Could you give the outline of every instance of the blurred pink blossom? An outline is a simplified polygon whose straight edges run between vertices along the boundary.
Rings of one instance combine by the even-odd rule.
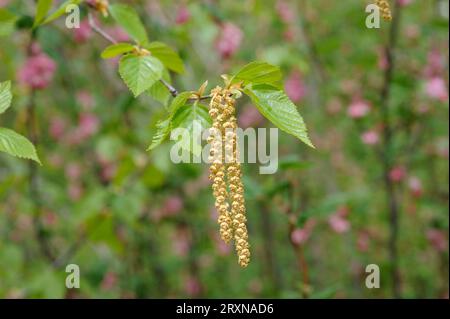
[[[328,113],[333,115],[339,113],[341,110],[342,109],[342,105],[341,101],[337,98],[332,98],[327,104],[327,111]]]
[[[73,34],[75,42],[80,43],[85,43],[92,35],[92,30],[90,25],[88,19],[84,19],[84,20],[80,22],[80,24],[79,28],[74,28],[74,32]]]
[[[448,137],[441,137],[437,139],[435,143],[435,154],[440,157],[447,159],[449,158],[449,150]]]
[[[258,110],[257,108],[252,105],[248,105],[244,107],[239,116],[239,126],[245,129],[249,127],[254,127],[264,122],[264,118]]]
[[[118,277],[116,273],[112,271],[107,271],[109,272],[106,272],[102,280],[100,285],[102,290],[107,291],[112,289],[117,285],[118,281]]]
[[[377,131],[373,130],[370,130],[365,132],[361,135],[361,139],[364,144],[369,145],[375,145],[379,143],[379,135]]]
[[[45,213],[42,220],[43,220],[43,224],[48,227],[51,227],[56,225],[58,221],[58,215],[53,212],[47,211],[49,212],[45,212]]]
[[[106,32],[117,41],[120,42],[126,42],[130,40],[130,39],[129,35],[120,27],[118,26],[114,26],[112,27],[106,28]]]
[[[159,222],[163,217],[162,212],[160,208],[153,208],[149,213],[149,217],[152,221],[157,222]]]
[[[231,249],[230,245],[226,244],[223,240],[219,239],[221,240],[217,243],[217,248],[220,255],[229,255]]]
[[[249,282],[248,287],[249,291],[253,294],[260,294],[263,288],[262,285],[261,280],[257,279],[254,279]]]
[[[80,136],[83,139],[87,138],[91,136],[97,132],[99,128],[99,121],[96,115],[91,113],[81,113],[79,121],[79,125],[77,129]]]
[[[189,20],[191,16],[187,6],[183,5],[181,5],[178,9],[175,21],[175,23],[179,25],[184,24],[189,21]]]
[[[444,71],[445,69],[445,64],[444,62],[445,60],[442,54],[438,48],[434,48],[428,53],[427,58],[427,64],[424,71],[426,77],[429,78],[437,77],[441,75]]]
[[[296,31],[294,27],[290,26],[288,26],[283,33],[283,38],[288,42],[294,42],[295,40]]]
[[[81,90],[77,92],[76,93],[76,99],[78,103],[82,106],[83,110],[87,111],[92,109],[95,103],[94,99],[92,95],[89,91],[85,90]]]
[[[218,252],[218,254],[222,256],[229,255],[231,251],[231,245],[224,242],[221,238],[215,231],[213,237],[216,248]]]
[[[17,220],[17,228],[22,232],[28,232],[33,226],[33,222],[32,217],[24,214],[20,214]]]
[[[418,177],[412,176],[408,179],[408,186],[414,197],[419,197],[421,196],[423,192],[421,180]]]
[[[376,52],[378,52],[378,65],[379,69],[384,70],[386,70],[387,69],[389,65],[389,61],[388,60],[384,49],[380,49]]]
[[[64,132],[66,131],[67,125],[66,121],[64,118],[60,117],[55,117],[50,120],[49,133],[51,137],[55,140],[60,140],[63,136]]]
[[[428,79],[426,83],[426,92],[429,97],[435,99],[445,102],[448,101],[448,92],[446,84],[443,78],[438,77],[435,77]]]
[[[405,6],[409,5],[412,1],[413,0],[399,0],[398,2],[400,6]]]
[[[30,48],[30,52],[31,56],[33,56],[38,55],[42,53],[42,49],[39,43],[37,42],[32,42]]]
[[[100,171],[100,177],[102,182],[106,183],[111,181],[114,177],[116,173],[117,168],[116,164],[110,161],[99,156],[98,161],[100,165],[101,170]]]
[[[54,73],[56,69],[56,65],[54,61],[48,56],[42,52],[38,53],[27,58],[27,59],[23,65],[18,71],[18,79],[21,84],[27,86],[31,87],[33,89],[45,89],[50,83],[53,78]]]
[[[81,185],[77,182],[78,183],[70,183],[68,189],[68,194],[70,199],[74,201],[79,200],[81,197],[83,193],[83,189]]]
[[[215,221],[213,222],[217,221],[219,215],[217,209],[213,206],[212,208],[211,206],[210,212],[210,216],[211,220]]]
[[[430,111],[430,107],[429,104],[423,103],[416,105],[415,108],[416,112],[420,114],[424,114],[429,112]]]
[[[183,186],[183,190],[186,195],[190,197],[194,197],[198,195],[198,192],[205,188],[207,188],[210,184],[209,175],[208,171],[203,171],[205,172],[196,179],[187,181]]]
[[[81,143],[82,143],[85,138],[79,129],[75,129],[64,136],[65,142],[69,145],[77,145]]]
[[[347,113],[349,117],[356,119],[361,118],[367,115],[370,110],[370,105],[366,102],[362,100],[354,100],[350,105],[347,110]]]
[[[445,232],[439,229],[433,228],[431,229],[430,229],[426,232],[426,236],[431,245],[433,246],[436,251],[440,252],[444,252],[447,250],[448,242]]]
[[[73,163],[69,163],[65,168],[65,175],[69,180],[74,181],[78,180],[80,177],[82,172],[82,168],[80,164],[75,162],[71,162]]]
[[[188,229],[184,227],[180,227],[176,229],[176,230],[173,234],[171,242],[172,242],[172,247],[174,254],[178,256],[183,257],[187,255],[191,247],[191,239],[190,234]]]
[[[201,285],[197,278],[196,278],[192,276],[188,276],[185,280],[184,285],[185,292],[191,297],[195,297],[199,295],[201,292]]]
[[[0,0],[0,7],[4,7],[8,5],[10,1],[11,0]]]
[[[367,252],[369,248],[370,242],[370,237],[368,232],[366,231],[359,231],[357,235],[357,249],[361,252]]]
[[[301,101],[305,95],[306,93],[306,88],[303,81],[302,77],[299,71],[297,70],[293,70],[288,77],[285,83],[285,89],[286,93],[292,101],[296,103]]]
[[[109,182],[115,176],[116,170],[116,166],[113,164],[110,164],[102,166],[101,175],[102,180],[105,182]]]
[[[169,197],[165,200],[161,209],[164,216],[172,216],[177,214],[183,209],[184,205],[183,199],[179,196],[178,195],[174,195]]]
[[[333,214],[328,218],[328,222],[330,226],[336,233],[341,234],[349,231],[351,227],[349,220],[348,222],[347,216],[349,212],[347,208],[345,207],[341,207]]]
[[[298,228],[294,229],[291,233],[291,239],[292,243],[298,246],[302,245],[303,244],[310,238],[312,231],[316,225],[316,221],[313,219],[309,219],[302,228]]]
[[[344,79],[340,81],[340,86],[343,92],[349,95],[351,95],[356,96],[359,92],[358,93],[359,89],[360,91],[359,84],[356,80],[352,79]]]
[[[406,169],[402,166],[396,166],[390,170],[389,175],[390,180],[394,182],[399,182],[403,180],[405,178],[406,174]]]
[[[285,23],[288,24],[292,23],[295,19],[294,11],[289,5],[286,1],[280,0],[278,0],[276,4],[276,11],[281,20]]]
[[[229,58],[236,53],[240,46],[243,39],[243,34],[241,30],[238,26],[233,23],[229,22],[224,22],[220,27],[219,35],[216,41],[216,48],[223,59]]]
[[[417,39],[420,35],[420,29],[418,25],[414,24],[410,24],[406,26],[405,27],[405,36],[409,39],[413,40]]]

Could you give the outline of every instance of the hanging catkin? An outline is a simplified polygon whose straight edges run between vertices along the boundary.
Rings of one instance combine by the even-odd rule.
[[[387,21],[393,20],[392,19],[391,11],[390,9],[389,2],[386,0],[376,0],[376,4],[380,9],[382,16],[383,19]]]
[[[211,100],[209,113],[213,120],[213,124],[210,137],[207,141],[211,144],[210,159],[211,164],[210,171],[210,177],[213,182],[213,194],[216,200],[216,207],[219,213],[218,222],[222,239],[228,243],[233,237],[238,258],[238,262],[242,267],[246,267],[249,263],[250,259],[250,253],[248,239],[248,234],[246,224],[246,215],[244,195],[244,189],[242,179],[241,166],[239,162],[239,156],[236,131],[237,127],[237,120],[235,116],[235,100],[230,90],[217,87],[210,92],[212,96]],[[227,181],[229,191],[227,193]]]
[[[210,131],[210,135],[207,141],[211,144],[209,160],[211,164],[210,169],[210,178],[213,182],[212,187],[215,200],[215,206],[219,214],[218,221],[221,237],[227,244],[232,238],[232,222],[229,210],[229,204],[227,200],[228,195],[225,177],[225,169],[223,151],[223,144],[222,142],[224,133],[223,126],[224,119],[223,112],[223,103],[221,103],[222,97],[220,90],[213,90],[213,95],[211,99],[209,114],[213,120],[213,125]]]

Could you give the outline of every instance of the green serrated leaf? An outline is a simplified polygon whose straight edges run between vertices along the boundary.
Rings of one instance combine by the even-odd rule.
[[[104,59],[108,59],[116,57],[116,56],[124,54],[130,52],[134,49],[134,45],[127,43],[117,43],[112,45],[111,45],[104,49],[102,53],[101,52],[101,57]]]
[[[188,141],[184,140],[181,141],[181,147],[197,156],[201,155],[201,140],[197,140],[196,131],[200,134],[202,133],[204,129],[211,127],[211,120],[208,111],[207,107],[197,102],[191,105],[185,105],[179,108],[179,109],[174,116],[171,125],[171,129],[179,128],[183,128],[189,131],[189,136],[191,137]]]
[[[261,85],[250,85],[245,88],[244,91],[251,99],[260,112],[275,125],[282,130],[296,137],[309,146],[314,148],[308,136],[306,126],[294,103],[290,100],[284,92],[273,86],[260,84]]]
[[[151,145],[147,148],[148,151],[152,150],[161,144],[169,135],[171,129],[170,122],[171,124],[171,120],[169,117],[168,119],[162,120],[157,122],[156,127],[157,127],[157,131],[155,135],[153,136]]]
[[[18,18],[17,16],[7,10],[3,9],[0,8],[0,37],[7,36],[11,34],[14,30],[15,28],[15,24]]]
[[[34,27],[38,26],[45,18],[52,6],[53,0],[39,0],[37,4],[36,12],[33,27]]]
[[[11,86],[11,82],[10,81],[0,82],[0,114],[4,113],[10,106],[11,104],[12,98],[11,89],[10,91]]]
[[[169,108],[169,112],[171,117],[173,117],[180,107],[184,106],[189,98],[192,96],[193,92],[191,91],[185,91],[187,92],[182,92],[177,95],[172,102]]]
[[[147,48],[151,53],[152,55],[159,59],[163,63],[165,67],[177,73],[184,73],[184,67],[183,62],[177,53],[171,48],[167,45],[161,42],[152,42],[145,46],[146,50]]]
[[[109,7],[112,16],[123,29],[139,44],[143,45],[148,43],[148,36],[146,31],[135,9],[127,5],[121,4],[114,4]]]
[[[138,56],[133,54],[129,54],[122,57],[119,64],[119,72],[122,78],[132,92],[135,97],[139,96],[143,92],[147,90],[157,81],[161,79],[163,72],[163,65],[157,58],[150,56]]]
[[[46,24],[55,20],[62,16],[62,15],[66,13],[66,8],[70,5],[75,4],[73,5],[77,5],[84,1],[85,0],[68,0],[63,3],[52,13],[39,24],[43,25],[41,24]]]
[[[156,125],[157,127],[157,132],[153,137],[152,142],[148,149],[148,150],[152,150],[158,146],[168,137],[171,130],[172,119],[179,109],[184,106],[189,98],[193,93],[192,91],[185,91],[187,92],[182,92],[177,95],[172,101],[171,105],[169,107],[169,115],[167,119],[159,121]]]
[[[148,91],[148,93],[151,97],[165,106],[167,106],[168,102],[170,98],[171,94],[167,88],[159,81],[158,81],[152,85]],[[165,70],[164,68],[162,79],[164,79],[166,82],[171,83],[170,75],[166,68]]]
[[[37,155],[36,150],[32,143],[28,139],[21,135],[9,129],[5,128],[0,128],[0,152],[4,152],[13,156],[21,158],[30,159],[35,161],[41,164],[41,163]]]
[[[272,65],[262,61],[255,61],[246,65],[240,70],[236,74],[231,80],[231,83],[236,83],[240,81],[244,81],[244,85],[249,84],[274,84],[281,81],[282,75],[279,67]]]

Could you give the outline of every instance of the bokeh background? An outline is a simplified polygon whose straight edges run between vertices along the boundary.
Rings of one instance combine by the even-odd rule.
[[[172,78],[178,90],[195,90],[207,79],[211,86],[220,83],[220,74],[231,73],[252,60],[261,59],[282,67],[286,92],[300,109],[317,149],[313,150],[286,134],[280,133],[279,171],[273,175],[259,175],[257,164],[245,164],[245,180],[252,259],[248,269],[239,268],[233,249],[219,240],[206,164],[172,164],[169,158],[170,142],[150,152],[145,152],[155,131],[155,122],[167,113],[161,104],[146,95],[134,100],[117,74],[117,61],[101,60],[99,54],[109,43],[92,31],[84,17],[80,29],[68,30],[62,18],[37,30],[34,41],[26,24],[35,11],[34,1],[0,0],[0,7],[20,16],[19,29],[0,21],[0,81],[13,80],[13,107],[0,117],[0,123],[35,140],[43,167],[0,153],[0,298],[117,298],[232,297],[319,298],[448,298],[448,186],[448,1],[389,0],[395,10],[393,23],[382,21],[379,30],[365,27],[367,0],[335,1],[316,0],[240,1],[124,1],[137,9],[152,39],[168,43],[179,52],[185,63],[186,74]],[[239,101],[239,122],[242,127],[271,127],[245,97]],[[81,267],[81,289],[65,289],[66,265],[73,263]],[[381,272],[380,289],[365,288],[365,266],[377,263]],[[99,25],[118,39],[127,40],[127,35],[109,18],[97,17]]]

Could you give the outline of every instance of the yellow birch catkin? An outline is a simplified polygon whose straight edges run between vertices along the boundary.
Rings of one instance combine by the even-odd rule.
[[[219,214],[218,221],[221,237],[227,244],[232,238],[232,222],[229,210],[229,204],[227,201],[228,194],[225,179],[225,167],[223,157],[223,123],[224,119],[223,114],[223,108],[221,90],[212,90],[209,114],[213,120],[213,125],[210,131],[210,135],[207,140],[211,144],[209,160],[211,164],[209,177],[213,182],[212,187],[215,200],[215,206]]]
[[[387,21],[391,21],[392,19],[391,11],[390,9],[389,2],[386,0],[376,0],[376,4],[380,9],[382,16],[383,19]]]
[[[236,133],[237,125],[237,120],[235,116],[235,100],[230,90],[218,87],[211,91],[212,97],[210,107],[210,114],[213,119],[213,129],[218,128],[221,132],[215,137],[220,136],[224,142],[224,156],[220,156],[221,163],[215,158],[212,163],[211,170],[213,181],[213,189],[216,200],[216,207],[221,205],[224,196],[228,196],[228,200],[231,205],[231,212],[228,203],[219,212],[219,222],[222,238],[228,243],[230,234],[233,237],[238,258],[239,265],[243,267],[247,267],[250,260],[250,253],[248,239],[248,233],[246,225],[246,214],[244,194],[244,190],[242,179],[241,166],[239,162],[239,151],[237,145],[237,137]],[[222,174],[220,174],[220,179],[217,179],[217,172],[225,171],[229,190],[228,195],[222,188],[215,186],[216,178],[219,185],[223,186]],[[217,145],[214,137],[209,140],[211,144],[212,155],[216,154]],[[222,192],[215,192],[218,188]],[[219,205],[217,203],[219,199]]]

